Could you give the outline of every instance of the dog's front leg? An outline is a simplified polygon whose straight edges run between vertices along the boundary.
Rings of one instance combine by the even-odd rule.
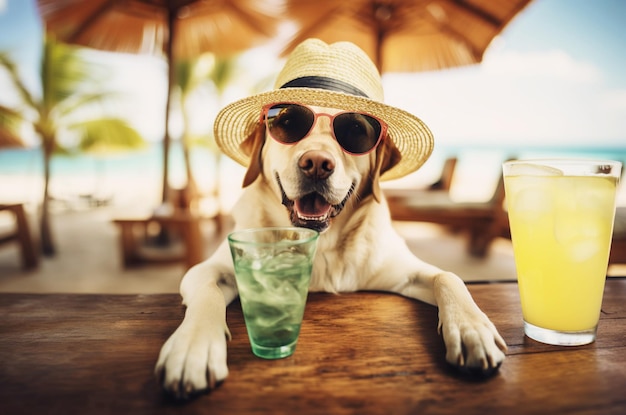
[[[494,325],[485,314],[475,303],[463,281],[457,275],[444,271],[433,278],[433,291],[439,310],[439,323],[438,328],[443,337],[446,347],[446,360],[451,364],[468,371],[486,374],[490,374],[499,368],[505,358],[506,344]]]
[[[446,358],[447,362],[464,370],[488,375],[494,372],[505,359],[506,344],[494,325],[475,303],[463,281],[455,274],[443,271],[412,256],[405,252],[403,259],[394,261],[387,269],[401,282],[390,290],[437,306],[439,310],[439,319],[438,328],[443,337],[446,348]],[[399,247],[395,252],[403,252]]]
[[[185,398],[209,390],[228,376],[226,357],[226,340],[230,335],[226,322],[226,307],[237,295],[231,262],[221,260],[228,254],[227,245],[223,245],[212,258],[190,269],[183,278],[181,285],[181,293],[186,310],[183,322],[165,343],[162,348],[156,365],[155,372],[165,390],[178,398]]]

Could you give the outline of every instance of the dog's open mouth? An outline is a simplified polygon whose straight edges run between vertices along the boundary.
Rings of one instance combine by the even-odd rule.
[[[354,191],[356,185],[353,183],[343,200],[338,204],[330,204],[323,195],[314,191],[294,200],[288,198],[283,188],[282,184],[278,175],[275,175],[282,194],[282,203],[288,210],[290,214],[290,219],[293,225],[299,227],[304,227],[322,232],[330,226],[331,219],[337,216],[342,210],[350,197]]]

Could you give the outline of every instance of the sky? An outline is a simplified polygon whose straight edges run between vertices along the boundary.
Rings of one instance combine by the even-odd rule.
[[[448,142],[479,142],[490,144],[502,141],[533,145],[551,144],[604,145],[626,147],[626,28],[622,22],[626,12],[626,2],[619,0],[535,0],[517,16],[492,43],[486,53],[482,64],[462,69],[453,69],[416,75],[390,77],[386,79],[386,98],[389,103],[399,103],[425,120],[437,136]],[[405,95],[412,96],[407,102]]]
[[[438,141],[445,144],[482,145],[582,145],[626,148],[626,29],[622,21],[626,13],[626,0],[533,0],[503,31],[490,45],[481,64],[432,72],[409,74],[384,74],[385,101],[415,114],[428,124]],[[127,66],[116,82],[135,96],[119,109],[125,114],[133,114],[131,121],[149,140],[161,137],[160,127],[164,104],[165,69],[161,60],[143,58],[124,56]],[[27,79],[36,73],[38,50],[42,35],[34,0],[0,0],[0,50],[8,50],[15,59],[22,63],[22,69]],[[268,67],[267,59],[259,60],[258,50],[247,55],[257,73],[262,65],[268,72],[279,68]],[[226,94],[225,102],[248,94],[245,88],[234,88]],[[195,129],[210,128],[207,117],[197,117]],[[11,99],[0,75],[0,101]]]

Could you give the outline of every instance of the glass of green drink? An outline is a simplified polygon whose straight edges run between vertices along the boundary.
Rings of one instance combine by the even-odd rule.
[[[318,232],[311,229],[292,227],[250,229],[232,232],[228,237],[242,309],[253,353],[260,358],[275,359],[289,356],[295,351],[304,312],[318,236]]]

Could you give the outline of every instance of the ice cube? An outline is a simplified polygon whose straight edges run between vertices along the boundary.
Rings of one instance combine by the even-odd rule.
[[[600,186],[593,188],[585,188],[576,193],[576,205],[578,209],[586,215],[594,215],[598,217],[601,217],[610,222],[613,214],[613,205],[614,201],[612,189],[607,189]],[[598,183],[602,184],[599,180]]]
[[[261,270],[263,267],[263,260],[256,258],[251,260],[250,267],[253,270]]]
[[[512,164],[510,169],[507,175],[516,176],[562,176],[564,172],[557,168],[539,164],[521,162]]]
[[[276,253],[273,257],[266,260],[263,269],[269,273],[276,274],[280,277],[287,277],[292,276],[295,272],[299,273],[303,266],[309,262],[308,257],[304,254],[289,250]]]
[[[281,286],[280,286],[278,291],[282,300],[284,304],[287,304],[292,306],[296,306],[302,303],[302,297],[296,285],[298,282],[297,278],[296,280],[285,280]]]
[[[290,267],[289,260],[288,262],[289,257],[281,253],[279,253],[266,260],[263,266],[264,271],[273,274],[278,274],[278,272],[282,270]]]
[[[248,304],[252,309],[250,314],[254,316],[255,324],[263,328],[275,327],[290,319],[291,315],[290,310],[283,307],[274,307],[262,301]]]
[[[556,241],[563,244],[570,243],[576,243],[577,240],[594,239],[601,237],[602,224],[595,218],[591,217],[582,218],[578,215],[569,215],[565,213],[556,215],[554,225],[554,233]]]
[[[512,201],[512,210],[515,210],[519,214],[538,214],[547,212],[553,209],[553,200],[549,191],[547,188],[540,186],[532,186],[534,187],[529,187],[522,190],[517,193]]]
[[[572,226],[572,221],[566,219],[559,216],[556,216],[554,224],[554,236],[557,243],[564,244],[568,243],[575,239],[579,235],[579,231],[576,227]]]
[[[575,261],[580,262],[586,261],[590,259],[597,254],[600,250],[601,244],[598,239],[592,239],[584,238],[586,239],[581,239],[571,244],[571,247],[569,251],[572,259]]]

